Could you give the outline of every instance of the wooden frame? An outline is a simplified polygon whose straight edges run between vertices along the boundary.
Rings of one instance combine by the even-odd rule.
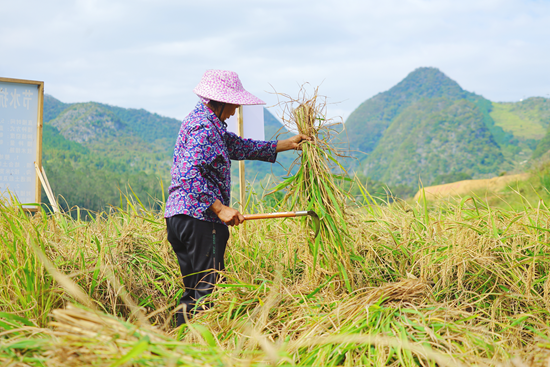
[[[7,83],[25,84],[37,86],[38,94],[37,118],[36,125],[37,130],[36,135],[36,149],[35,164],[42,168],[42,141],[43,119],[44,93],[44,82],[40,81],[26,80],[23,79],[7,78],[0,77],[0,82]],[[36,177],[35,182],[35,203],[41,203],[41,183],[38,174],[34,173]],[[39,207],[26,207],[23,209],[30,211],[37,211]]]

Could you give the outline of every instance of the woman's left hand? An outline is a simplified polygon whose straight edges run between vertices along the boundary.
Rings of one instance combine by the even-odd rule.
[[[276,152],[278,152],[290,150],[301,150],[301,145],[300,143],[305,140],[311,142],[312,138],[306,135],[302,134],[298,134],[288,139],[278,141],[277,144]]]

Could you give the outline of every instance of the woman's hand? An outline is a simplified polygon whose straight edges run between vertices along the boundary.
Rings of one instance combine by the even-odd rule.
[[[301,150],[301,146],[300,143],[305,140],[308,141],[312,141],[311,137],[307,136],[303,134],[299,134],[285,140],[281,140],[277,142],[276,152],[278,152],[290,150]]]
[[[240,224],[244,222],[244,218],[242,214],[238,211],[230,207],[224,205],[217,199],[210,207],[210,208],[219,218],[221,220],[225,223],[230,226],[235,226]]]

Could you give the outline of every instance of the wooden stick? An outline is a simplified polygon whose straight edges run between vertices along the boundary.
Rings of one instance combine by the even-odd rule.
[[[47,190],[44,178],[43,179],[42,173],[38,166],[37,162],[34,162],[36,172],[42,185],[47,196],[50,201],[50,203],[53,199],[51,196],[50,192]]]
[[[43,176],[41,171],[38,166],[37,162],[34,162],[35,168],[38,176],[44,188],[44,190],[50,202],[55,213],[59,213],[59,208],[58,208],[52,193],[47,189],[49,188],[46,181]]]
[[[320,229],[320,221],[318,215],[313,211],[296,211],[294,212],[287,212],[269,213],[251,214],[247,214],[243,215],[245,220],[269,219],[274,218],[300,217],[305,216],[310,216],[314,223],[315,227],[315,233],[314,237],[318,236]],[[245,224],[246,222],[242,223]]]
[[[51,203],[54,209],[54,212],[59,213],[60,211],[57,201],[55,200],[55,196],[51,187],[45,171],[43,165],[41,170],[48,189],[50,193],[52,198],[53,198],[53,202]]]
[[[296,217],[296,212],[280,212],[278,213],[269,213],[251,214],[247,214],[243,215],[246,221],[247,220],[265,219],[272,218],[281,218],[292,217]]]

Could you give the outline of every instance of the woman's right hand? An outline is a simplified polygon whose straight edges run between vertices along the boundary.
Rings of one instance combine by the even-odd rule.
[[[226,224],[230,226],[235,226],[243,223],[245,219],[241,213],[235,209],[224,205],[218,200],[211,205],[210,209]]]

